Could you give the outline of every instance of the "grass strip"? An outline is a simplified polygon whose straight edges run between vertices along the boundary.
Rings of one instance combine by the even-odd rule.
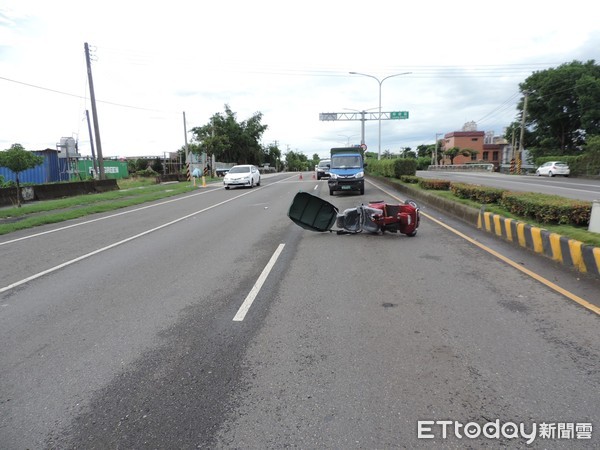
[[[107,193],[87,195],[64,199],[40,202],[40,207],[28,209],[25,214],[9,214],[15,210],[19,213],[24,208],[11,208],[4,211],[2,217],[21,217],[31,215],[15,222],[0,224],[0,235],[20,230],[47,224],[57,223],[82,217],[92,214],[106,212],[174,196],[195,190],[189,183],[184,182],[179,184],[153,186],[148,188],[123,191],[114,191]],[[57,213],[51,213],[38,215],[34,213],[53,211],[57,209]],[[126,195],[110,195],[118,193]]]

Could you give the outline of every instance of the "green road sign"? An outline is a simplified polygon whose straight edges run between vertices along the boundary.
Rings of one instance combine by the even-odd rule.
[[[408,119],[409,117],[409,112],[407,111],[396,111],[390,113],[390,119]]]

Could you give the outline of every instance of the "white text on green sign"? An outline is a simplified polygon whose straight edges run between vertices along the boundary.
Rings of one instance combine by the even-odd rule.
[[[409,112],[407,111],[397,111],[395,112],[390,112],[390,119],[408,119],[409,117]]]

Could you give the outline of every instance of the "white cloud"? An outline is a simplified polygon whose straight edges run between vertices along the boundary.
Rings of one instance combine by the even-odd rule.
[[[106,0],[102,2],[23,0],[5,0],[0,8],[0,125],[0,149],[18,141],[28,149],[53,148],[62,136],[78,136],[82,153],[90,155],[85,110],[91,111],[83,48],[85,41],[95,48],[93,70],[104,156],[158,154],[179,149],[184,143],[183,114],[185,110],[188,129],[205,124],[213,114],[222,112],[227,103],[241,121],[260,111],[268,127],[263,143],[275,141],[308,154],[326,154],[329,147],[360,138],[360,122],[319,122],[319,113],[377,108],[379,84],[373,79],[347,73],[354,70],[380,78],[408,71],[412,74],[385,80],[382,85],[382,110],[409,110],[410,120],[382,122],[382,149],[396,150],[434,142],[435,133],[455,131],[468,121],[479,121],[479,129],[498,133],[516,117],[518,84],[534,71],[571,61],[595,59],[600,42],[600,27],[585,1],[571,1],[568,8],[554,8],[545,3],[508,0],[485,8],[473,1],[403,3],[396,1],[307,1],[294,3],[275,1],[192,2],[179,0],[162,3]],[[366,122],[368,149],[377,149],[377,121]]]

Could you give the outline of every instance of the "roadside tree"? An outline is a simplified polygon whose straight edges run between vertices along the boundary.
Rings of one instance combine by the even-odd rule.
[[[279,171],[282,165],[281,156],[281,151],[276,143],[272,143],[263,149],[263,156],[262,160],[263,164],[267,164],[271,167],[275,168],[275,170]]]
[[[158,173],[162,173],[164,168],[163,165],[163,161],[158,157],[157,157],[151,162],[150,166],[152,169],[153,170]]]
[[[575,61],[553,68],[533,73],[519,86],[523,96],[518,106],[519,118],[515,123],[520,123],[525,112],[525,126],[532,133],[524,139],[524,144],[535,156],[556,155],[575,155],[581,153],[587,136],[600,134],[600,67],[593,59],[586,62]],[[517,131],[513,123],[513,134]]]
[[[43,157],[35,155],[30,152],[25,150],[21,144],[13,144],[10,149],[0,152],[0,167],[5,167],[15,173],[16,185],[17,206],[21,208],[21,192],[19,174],[28,169],[33,168],[43,163]]]
[[[208,124],[190,129],[193,134],[193,142],[200,145],[194,151],[206,152],[208,156],[214,155],[218,161],[240,164],[250,164],[261,165],[264,152],[259,140],[268,126],[261,123],[262,113],[258,112],[246,120],[238,122],[235,113],[225,104],[225,112],[213,115]]]
[[[295,152],[289,149],[285,155],[286,160],[287,170],[292,171],[303,171],[308,169],[309,164],[307,156],[300,152]]]
[[[467,149],[462,149],[458,147],[453,147],[444,151],[443,154],[450,159],[450,165],[454,165],[454,159],[459,155],[466,156],[470,156],[472,152],[471,150]]]

